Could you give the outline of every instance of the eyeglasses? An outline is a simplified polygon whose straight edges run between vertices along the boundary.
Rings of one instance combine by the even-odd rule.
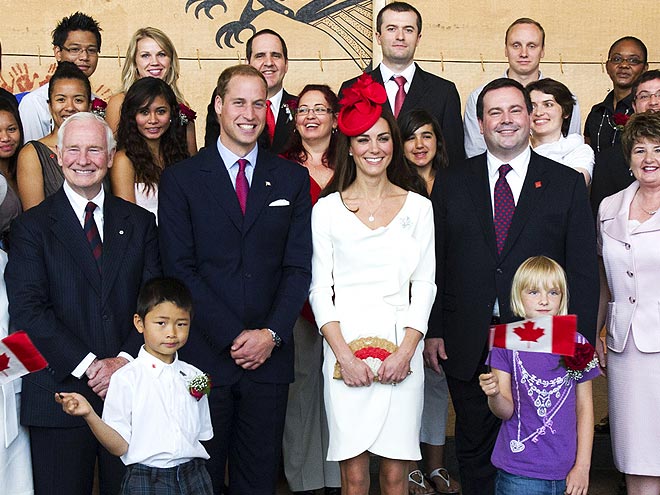
[[[660,91],[658,91],[654,93],[644,92],[639,93],[635,96],[635,100],[644,102],[649,100],[653,97],[654,97],[659,100],[660,100]]]
[[[76,47],[69,48],[62,46],[61,49],[75,56],[77,56],[84,52],[89,56],[93,56],[98,55],[99,51],[98,47],[92,46],[86,48]]]
[[[319,105],[318,106],[310,107],[303,106],[296,109],[296,115],[305,116],[311,112],[318,116],[319,115],[323,115],[333,113],[332,109]]]
[[[624,61],[627,65],[636,66],[645,63],[645,62],[637,57],[623,57],[616,55],[607,60],[609,62],[618,65],[622,64]]]

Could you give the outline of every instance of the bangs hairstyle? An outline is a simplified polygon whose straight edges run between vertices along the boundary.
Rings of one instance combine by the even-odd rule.
[[[91,95],[91,87],[89,79],[74,63],[66,61],[60,61],[55,72],[49,81],[48,94],[48,98],[49,104],[52,97],[56,83],[61,80],[77,80],[81,81],[84,87],[87,98],[90,105],[92,100]]]
[[[188,288],[179,279],[164,277],[158,277],[147,281],[140,291],[137,301],[136,313],[143,321],[146,315],[158,305],[165,302],[169,302],[181,309],[190,313],[191,318],[193,314],[193,309],[192,296]]]
[[[511,308],[513,313],[517,316],[526,318],[524,307],[522,301],[522,295],[523,291],[531,289],[546,289],[556,288],[560,290],[562,294],[558,315],[564,315],[568,314],[568,304],[569,296],[566,275],[562,267],[555,261],[545,256],[537,256],[529,258],[520,265],[515,274],[513,279],[511,291]]]
[[[98,50],[101,51],[101,37],[99,23],[90,16],[80,12],[76,12],[70,16],[62,18],[52,32],[52,45],[61,49],[66,41],[70,32],[75,31],[83,31],[90,32],[95,36]]]
[[[146,77],[138,80],[129,88],[121,108],[120,119],[117,130],[117,138],[118,148],[125,151],[126,155],[131,161],[135,170],[136,182],[144,183],[147,191],[152,191],[159,182],[162,169],[157,163],[147,143],[146,138],[138,131],[136,117],[139,112],[149,107],[158,96],[164,99],[170,112],[170,122],[168,128],[159,139],[159,150],[163,160],[163,168],[183,160],[189,157],[186,142],[186,128],[180,123],[178,102],[172,88],[164,81],[156,78]]]
[[[647,140],[660,145],[660,113],[645,112],[643,113],[637,113],[633,114],[625,125],[622,135],[621,142],[625,160],[628,165],[630,164],[630,158],[634,146],[643,140]]]
[[[656,69],[652,69],[645,72],[641,74],[632,86],[631,91],[632,96],[633,94],[633,100],[637,100],[637,92],[640,84],[653,80],[660,79],[660,70]]]
[[[556,102],[562,108],[562,121],[561,132],[564,137],[568,134],[572,114],[575,103],[574,97],[568,88],[560,82],[549,78],[543,78],[529,84],[525,87],[525,91],[531,100],[531,92],[535,90],[553,96]]]
[[[179,103],[187,103],[177,85],[180,73],[180,65],[178,55],[171,39],[162,31],[156,28],[150,27],[145,27],[136,31],[132,37],[127,49],[125,61],[122,70],[122,92],[126,93],[134,82],[138,79],[137,64],[136,66],[137,46],[139,41],[146,38],[154,40],[170,59],[170,67],[164,79],[163,79],[173,90]]]
[[[419,109],[415,109],[399,116],[397,120],[403,143],[413,137],[416,131],[425,125],[431,125],[437,141],[437,149],[431,165],[433,171],[437,172],[438,169],[447,167],[449,163],[444,137],[440,126],[436,118],[426,110]],[[414,170],[417,167],[413,166]]]

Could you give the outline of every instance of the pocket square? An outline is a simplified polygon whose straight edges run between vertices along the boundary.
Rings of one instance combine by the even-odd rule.
[[[289,206],[290,204],[290,202],[288,200],[284,199],[279,199],[270,203],[269,206],[273,207],[282,206]]]

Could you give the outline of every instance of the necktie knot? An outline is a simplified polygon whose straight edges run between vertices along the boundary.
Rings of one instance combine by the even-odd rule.
[[[97,206],[95,203],[90,201],[87,204],[85,207],[85,212],[88,213],[92,213],[96,210]]]
[[[512,169],[512,167],[508,164],[504,164],[500,166],[498,170],[499,174],[499,178],[504,178]]]
[[[393,78],[392,78],[399,88],[403,88],[405,84],[407,81],[405,77],[400,75],[398,76],[393,76]]]
[[[267,99],[266,101],[266,105],[268,109],[271,109],[272,102],[271,101]]]
[[[239,174],[244,174],[247,164],[249,163],[248,160],[242,158],[237,161],[237,162],[239,166]]]

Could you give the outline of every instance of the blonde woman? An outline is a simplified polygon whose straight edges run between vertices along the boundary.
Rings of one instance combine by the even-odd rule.
[[[172,88],[180,107],[179,117],[183,125],[186,125],[186,139],[189,153],[193,156],[197,152],[195,128],[196,113],[190,109],[177,84],[180,73],[180,66],[178,56],[175,48],[169,37],[159,29],[151,27],[146,27],[138,30],[132,37],[127,50],[125,62],[122,71],[122,86],[120,91],[109,99],[105,119],[116,134],[120,118],[121,108],[127,91],[136,80],[145,77],[153,77],[163,80]]]

